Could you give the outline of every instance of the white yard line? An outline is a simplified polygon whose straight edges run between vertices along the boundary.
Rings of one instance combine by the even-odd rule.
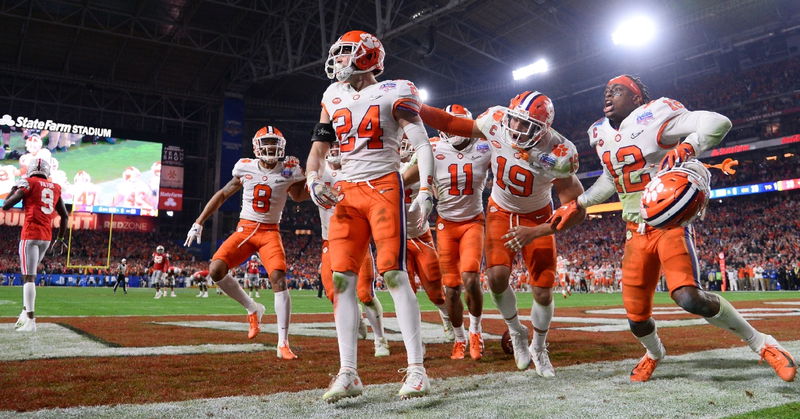
[[[800,400],[800,382],[786,383],[780,380],[768,366],[758,364],[758,357],[745,347],[721,349],[670,357],[660,364],[652,380],[642,384],[629,384],[628,374],[636,360],[591,363],[558,368],[556,378],[548,380],[538,377],[534,371],[497,373],[432,380],[433,392],[427,397],[406,401],[398,401],[395,394],[399,388],[400,374],[396,383],[366,386],[363,397],[341,401],[335,405],[327,405],[320,400],[323,389],[248,397],[231,397],[138,405],[122,405],[42,410],[28,413],[0,412],[0,416],[29,417],[168,417],[172,418],[195,417],[363,417],[368,418],[383,417],[564,417],[587,418],[637,417],[721,417],[783,404]],[[784,343],[795,354],[800,354],[800,340]],[[269,388],[269,371],[264,372],[264,387]],[[461,361],[467,369],[469,362]]]

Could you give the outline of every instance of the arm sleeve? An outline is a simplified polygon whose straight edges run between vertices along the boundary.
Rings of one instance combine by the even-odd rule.
[[[432,149],[426,132],[423,125],[418,122],[408,124],[403,128],[406,135],[416,151],[416,157],[419,170],[420,180],[420,189],[424,188],[430,190],[431,188],[431,182],[433,177],[434,167]]]
[[[433,107],[423,104],[419,114],[425,124],[439,131],[445,132],[454,135],[466,137],[472,137],[475,121],[471,119],[457,117],[452,115],[441,109]]]
[[[691,112],[686,112],[672,119],[666,126],[661,135],[665,143],[675,143],[679,138],[687,137],[686,142],[692,145],[698,155],[702,152],[712,148],[721,142],[724,137],[732,127],[731,121],[723,115],[714,112],[706,111],[693,111]]]
[[[585,209],[585,208],[602,203],[609,199],[616,191],[613,177],[604,168],[603,172],[593,185],[577,198],[577,202],[580,207]]]

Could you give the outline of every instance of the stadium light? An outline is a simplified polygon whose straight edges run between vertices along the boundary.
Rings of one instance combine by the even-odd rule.
[[[427,102],[430,96],[428,91],[424,88],[421,88],[418,90],[419,96],[422,102]]]
[[[636,47],[644,45],[650,42],[656,36],[656,25],[653,19],[643,15],[637,15],[626,19],[621,22],[612,33],[612,42],[616,45]]]
[[[521,80],[526,78],[532,75],[547,72],[549,68],[549,64],[546,60],[542,58],[529,65],[516,69],[512,73],[514,80]]]

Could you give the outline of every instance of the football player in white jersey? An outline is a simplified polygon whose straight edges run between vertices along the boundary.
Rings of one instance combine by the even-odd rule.
[[[557,258],[557,272],[563,298],[568,298],[572,294],[567,271],[567,267],[570,262],[564,257],[560,255]]]
[[[187,235],[185,246],[190,246],[194,240],[200,242],[204,222],[231,196],[242,190],[242,208],[237,229],[220,247],[214,255],[209,267],[210,275],[220,289],[247,309],[250,326],[248,338],[253,339],[260,331],[261,318],[266,308],[249,297],[230,274],[229,269],[237,267],[254,253],[258,254],[267,272],[274,294],[274,301],[279,329],[278,336],[277,357],[281,359],[297,359],[296,355],[290,349],[288,339],[291,305],[285,277],[286,268],[285,253],[279,230],[279,224],[287,196],[296,201],[309,199],[304,183],[305,177],[296,157],[284,157],[286,140],[276,127],[266,126],[258,130],[252,140],[255,159],[242,158],[234,166],[231,180],[211,198]]]
[[[418,277],[421,285],[429,299],[438,308],[446,340],[451,341],[455,340],[453,328],[447,310],[438,255],[427,218],[423,223],[418,223],[420,215],[408,213],[410,207],[419,192],[419,175],[414,148],[405,136],[401,143],[400,156],[402,165],[400,171],[403,175],[404,191],[404,199],[407,220],[406,227],[407,269],[412,289],[416,292],[416,278]]]
[[[622,270],[623,300],[631,330],[646,349],[646,353],[630,374],[631,381],[649,381],[659,361],[665,356],[665,349],[658,335],[652,315],[652,301],[661,270],[665,275],[671,298],[686,311],[703,317],[711,324],[730,331],[744,340],[753,351],[761,355],[784,381],[793,381],[798,367],[791,355],[771,336],[756,331],[723,296],[704,292],[701,287],[691,225],[662,228],[654,228],[644,223],[641,213],[641,195],[650,180],[656,178],[660,170],[672,168],[675,164],[684,162],[719,144],[731,127],[731,122],[724,116],[710,111],[689,111],[678,101],[664,97],[651,101],[644,85],[634,76],[622,75],[609,80],[604,93],[603,117],[588,128],[588,137],[604,167],[601,177],[576,200],[558,208],[551,222],[560,231],[584,219],[573,215],[590,206],[604,202],[617,192],[623,205],[622,219],[628,222]]]
[[[51,178],[54,183],[59,184],[62,188],[62,190],[66,190],[69,184],[67,176],[65,171],[59,169],[59,161],[55,157],[51,157],[50,164],[51,162]]]
[[[33,134],[26,138],[26,150],[29,152],[19,157],[20,171],[24,174],[28,166],[33,159],[38,158],[43,159],[49,163],[52,156],[50,151],[43,147],[43,143],[39,134]]]
[[[91,206],[98,203],[98,186],[92,182],[92,178],[88,172],[80,170],[74,175],[73,184],[68,188],[71,194],[73,205],[82,205]]]
[[[374,353],[376,357],[382,357],[390,355],[389,345],[384,335],[383,318],[383,309],[379,299],[374,294],[373,284],[375,279],[373,258],[372,253],[368,252],[359,270],[356,291],[360,303],[373,330],[374,344],[375,349]],[[328,238],[328,231],[330,219],[334,212],[333,208],[318,207],[321,224],[322,246],[322,253],[320,271],[321,278],[326,295],[330,301],[334,301],[333,271],[331,270],[330,249]],[[322,181],[331,188],[341,179],[341,156],[338,141],[334,141],[326,155],[324,169],[321,174]],[[366,326],[359,314],[359,335],[366,335]]]
[[[122,178],[122,182],[118,183],[116,194],[113,201],[113,205],[130,208],[138,208],[155,209],[157,206],[157,197],[154,197],[147,183],[143,180],[141,171],[137,168],[133,166],[129,166],[123,171]]]
[[[397,317],[408,355],[408,368],[398,395],[403,398],[427,395],[430,386],[423,364],[423,349],[420,333],[421,321],[418,303],[409,283],[406,267],[405,217],[402,180],[399,173],[399,148],[402,135],[406,134],[417,151],[421,176],[420,192],[412,205],[412,212],[421,214],[418,224],[424,222],[432,209],[430,186],[433,173],[433,159],[424,126],[418,116],[420,102],[417,90],[412,82],[405,80],[377,81],[375,77],[382,72],[385,52],[381,43],[375,36],[362,31],[351,31],[341,36],[330,48],[326,68],[329,77],[338,79],[324,92],[319,123],[314,130],[308,162],[307,184],[313,200],[319,206],[327,207],[336,206],[329,228],[331,260],[336,290],[334,311],[340,354],[340,370],[322,399],[333,403],[341,398],[359,396],[364,390],[356,369],[356,328],[359,314],[355,290],[358,272],[372,237],[377,249],[376,264],[388,287],[395,304]],[[322,181],[318,173],[331,143],[339,139],[343,180],[338,183],[338,196]]]
[[[546,346],[546,336],[555,309],[551,291],[555,281],[556,259],[555,241],[553,235],[534,238],[538,232],[552,232],[550,225],[545,222],[552,213],[551,193],[554,185],[561,202],[570,202],[584,191],[575,174],[578,164],[578,156],[573,143],[551,128],[554,112],[550,99],[541,93],[526,91],[513,98],[508,108],[500,106],[491,107],[475,120],[456,117],[440,109],[423,106],[421,115],[425,123],[440,131],[463,136],[486,138],[491,143],[492,157],[492,170],[495,175],[486,222],[486,254],[489,280],[493,298],[508,325],[514,348],[515,363],[520,370],[528,368],[532,358],[537,372],[540,376],[551,377],[555,375]],[[530,314],[535,336],[528,347],[528,330],[518,319],[515,295],[509,284],[512,263],[516,254],[521,251],[533,290],[533,308]]]
[[[483,297],[479,275],[484,245],[484,220],[482,196],[486,184],[491,158],[490,144],[485,139],[451,135],[440,130],[439,136],[430,139],[434,156],[434,195],[438,200],[437,206],[438,218],[436,224],[439,259],[446,296],[448,313],[455,337],[450,359],[464,359],[467,343],[463,323],[464,306],[461,300],[461,288],[465,289],[470,321],[469,332],[469,352],[472,359],[481,359],[484,349],[481,324]],[[444,110],[454,116],[471,119],[473,114],[460,104],[450,104]]]

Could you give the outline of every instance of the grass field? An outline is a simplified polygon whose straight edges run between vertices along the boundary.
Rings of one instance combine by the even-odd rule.
[[[123,295],[120,289],[115,296],[110,288],[42,287],[37,287],[36,316],[98,316],[121,315],[208,315],[241,314],[243,310],[236,302],[225,296],[216,295],[214,289],[210,290],[208,298],[195,298],[197,289],[176,289],[177,298],[153,299],[154,289],[131,288],[128,295]],[[555,294],[556,307],[579,307],[620,306],[622,302],[620,293],[608,294],[574,294],[566,300],[559,294]],[[291,291],[293,313],[332,313],[332,306],[326,298],[318,299],[316,291]],[[21,309],[22,287],[0,287],[0,317],[17,316]],[[800,299],[800,292],[726,292],[724,297],[732,302],[786,299]],[[394,312],[394,305],[388,292],[376,292],[386,312]],[[264,290],[258,300],[266,306],[269,313],[275,313],[272,309],[273,301],[271,291]],[[518,304],[520,309],[531,309],[531,293],[519,293]],[[421,310],[431,311],[436,309],[423,293],[417,293]],[[655,304],[673,304],[667,293],[656,293]],[[494,303],[487,293],[484,297],[484,308],[495,309]]]

